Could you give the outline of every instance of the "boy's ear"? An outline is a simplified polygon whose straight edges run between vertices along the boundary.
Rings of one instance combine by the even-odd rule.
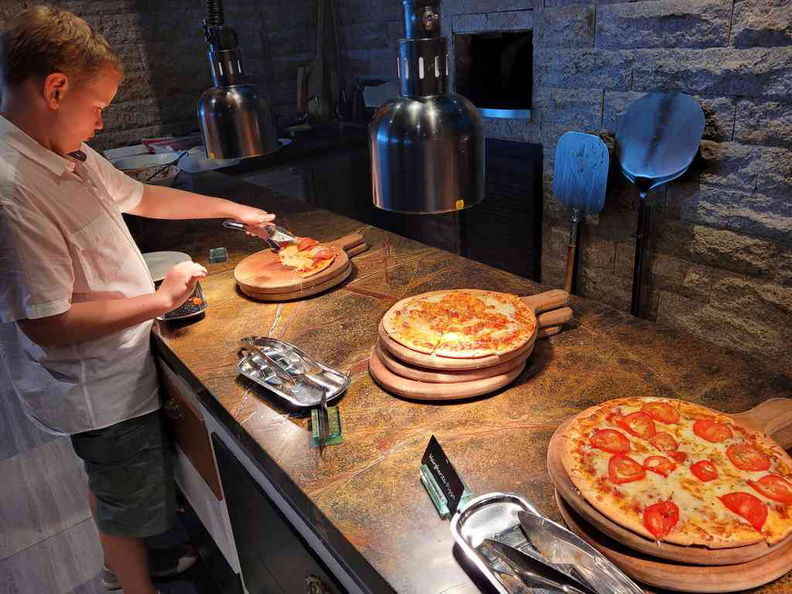
[[[69,84],[68,78],[65,74],[56,72],[51,74],[46,77],[43,90],[46,103],[50,109],[58,110],[68,90]]]

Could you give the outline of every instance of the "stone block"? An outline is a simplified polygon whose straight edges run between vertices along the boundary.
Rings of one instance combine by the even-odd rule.
[[[655,228],[656,252],[672,256],[676,258],[755,277],[770,278],[776,277],[778,264],[777,259],[783,250],[781,244],[774,241],[732,231],[661,218]]]
[[[272,58],[279,58],[285,56],[292,56],[295,54],[300,54],[307,57],[315,55],[316,43],[315,34],[315,30],[310,28],[302,27],[301,28],[281,29],[268,32],[266,37],[268,50]],[[347,27],[342,28],[345,32]],[[344,45],[345,48],[352,47]]]
[[[535,120],[496,118],[484,118],[483,121],[485,137],[541,144],[541,132],[539,124]]]
[[[731,43],[737,47],[778,47],[792,45],[792,4],[787,0],[735,0],[731,34]]]
[[[197,108],[199,96],[187,95],[189,96],[144,99],[121,102],[115,102],[104,110],[103,117],[105,127],[108,132],[112,132],[129,129],[142,128],[155,125],[162,125],[194,119],[198,123]]]
[[[402,21],[394,21],[385,23],[355,23],[346,25],[340,28],[340,42],[342,50],[361,49],[392,49],[395,56],[398,40],[404,36]],[[314,41],[311,46],[316,46]]]
[[[751,191],[756,188],[757,176],[757,162],[760,157],[759,149],[752,147],[731,142],[719,143],[704,140],[701,145],[699,156],[695,159],[688,173],[681,179],[738,189]]]
[[[759,158],[756,164],[758,174],[756,187],[759,192],[778,198],[788,204],[792,195],[792,150],[781,148],[759,148]]]
[[[595,268],[615,272],[615,262],[616,242],[605,239],[589,233],[589,226],[583,226],[579,243],[578,248],[580,252],[580,266],[588,268]]]
[[[762,320],[775,323],[789,323],[792,315],[792,287],[769,281],[685,261],[660,254],[654,258],[652,270],[655,285],[658,289],[670,291],[688,298],[707,303],[723,310],[730,309],[741,313],[743,317]]]
[[[597,10],[595,46],[608,49],[704,47],[727,45],[732,4],[731,0],[651,0],[649,1],[614,4],[602,7]]]
[[[96,15],[115,15],[127,13],[130,14],[138,12],[141,8],[141,4],[140,0],[105,0],[98,2],[95,0],[62,0],[52,3],[63,9],[70,11],[87,20],[90,17]],[[190,5],[197,8],[201,4],[199,0],[190,0]]]
[[[396,56],[395,50],[389,49],[371,49],[369,50],[350,50],[345,53],[345,67],[350,72],[354,72],[356,77],[369,78],[378,78],[387,80],[395,79],[397,75]]]
[[[549,87],[568,88],[601,88],[611,90],[627,90],[630,85],[630,76],[633,60],[631,52],[623,51],[610,51],[590,49],[576,49],[562,50],[537,48],[534,52],[534,80],[535,88]]]
[[[632,89],[644,91],[661,90],[667,91],[676,90],[695,95],[762,97],[785,99],[792,95],[792,47],[773,48],[734,49],[730,48],[650,50],[636,50]]]
[[[635,251],[635,242],[634,239],[628,242],[617,242],[615,248],[615,263],[614,268],[622,274],[626,274],[626,271],[630,271],[634,269]]]
[[[772,358],[780,368],[789,367],[792,361],[788,338],[788,323],[784,326],[778,326],[761,321],[742,317],[729,309],[724,310],[668,292],[661,292],[657,318],[658,323],[675,328],[712,343],[767,360]]]
[[[396,21],[402,19],[402,7],[400,2],[394,2],[390,0],[338,0],[336,4],[336,12],[339,24],[344,25],[357,22],[369,22]],[[292,2],[287,3],[287,10],[295,4],[305,4],[309,6],[313,14],[314,23],[316,19],[316,4],[311,2]]]
[[[535,0],[444,0],[442,4],[443,15],[454,15],[478,13],[488,13],[506,11],[525,10],[534,8]],[[541,7],[541,0],[536,1]]]
[[[630,309],[632,283],[631,270],[626,273],[619,271],[614,272],[602,269],[586,267],[581,267],[578,273],[578,294],[607,304],[624,311]]]
[[[522,31],[533,30],[534,24],[534,12],[527,10],[517,10],[519,11],[495,12],[476,14],[465,14],[452,18],[452,31],[456,34],[461,34],[483,32],[512,31]]]
[[[723,228],[782,241],[792,242],[792,202],[770,197],[762,194],[731,189],[725,190],[718,187],[693,183],[675,183],[670,185],[668,192],[669,200],[669,211],[676,217],[683,221],[714,227]]]
[[[620,243],[629,243],[633,240],[632,236],[637,227],[637,215],[636,211],[620,209],[606,199],[605,207],[599,217],[589,223],[589,233]]]
[[[780,146],[787,147],[792,146],[792,102],[766,101],[751,99],[737,99],[734,140],[744,144],[752,144],[768,146]]]
[[[148,38],[145,21],[146,13],[137,14],[135,13],[126,13],[114,14],[102,14],[88,15],[85,20],[91,24],[112,45],[134,43],[141,42]]]
[[[602,118],[602,99],[603,91],[599,89],[570,89],[545,88],[535,91],[532,109],[536,119],[544,126],[564,127],[568,130],[591,131],[599,130]]]
[[[578,47],[591,48],[594,44],[594,32],[595,10],[593,6],[567,6],[556,8],[546,8],[541,14],[541,34],[537,42],[537,47],[548,48],[574,48]]]

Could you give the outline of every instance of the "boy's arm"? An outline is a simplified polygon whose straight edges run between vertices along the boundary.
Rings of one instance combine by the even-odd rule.
[[[135,208],[127,211],[131,214],[149,218],[168,219],[189,219],[232,218],[249,225],[260,225],[274,220],[276,216],[260,209],[236,203],[228,200],[206,196],[163,186],[151,185],[145,185],[142,198]]]
[[[135,297],[75,303],[66,311],[58,315],[35,319],[24,319],[17,322],[24,333],[30,340],[42,347],[60,347],[75,343],[98,339],[132,326],[154,318],[180,306],[192,293],[199,278],[206,277],[206,269],[193,262],[183,262],[170,269],[158,290],[154,293]]]

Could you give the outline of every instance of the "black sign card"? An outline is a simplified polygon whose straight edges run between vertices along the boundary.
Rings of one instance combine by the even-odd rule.
[[[449,512],[453,515],[456,511],[465,488],[458,474],[448,459],[436,438],[432,435],[422,458],[422,463],[429,469],[437,484],[440,488],[447,499]]]

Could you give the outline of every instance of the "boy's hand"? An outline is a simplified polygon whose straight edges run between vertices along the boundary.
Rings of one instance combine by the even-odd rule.
[[[161,296],[167,309],[166,311],[170,311],[182,305],[191,295],[199,279],[204,278],[207,274],[207,270],[202,266],[189,260],[175,265],[169,269],[162,283],[156,293]]]
[[[264,228],[275,220],[276,216],[263,210],[242,205],[236,205],[237,207],[232,216],[239,222],[246,224],[254,229],[250,231],[245,231],[249,235],[259,237],[266,240],[271,234]],[[261,232],[257,234],[254,228],[260,228]]]

